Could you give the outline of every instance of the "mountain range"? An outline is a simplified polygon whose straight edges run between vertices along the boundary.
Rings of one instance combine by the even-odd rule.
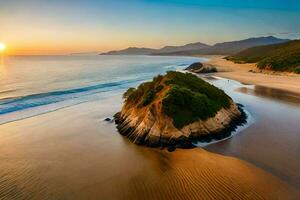
[[[104,53],[100,54],[103,55],[143,55],[162,54],[166,54],[174,52],[185,51],[189,51],[207,48],[211,47],[210,46],[206,44],[199,42],[195,43],[192,43],[181,46],[166,46],[160,49],[144,48],[130,47],[122,50],[116,51],[111,51]]]
[[[229,55],[234,54],[251,47],[265,45],[276,44],[283,43],[289,41],[288,39],[283,39],[277,38],[273,36],[268,36],[266,37],[262,37],[250,38],[243,40],[233,41],[221,43],[216,44],[211,46],[200,42],[187,44],[182,46],[166,46],[160,49],[145,48],[131,47],[121,50],[110,51],[99,55],[203,55],[207,54],[222,55]]]

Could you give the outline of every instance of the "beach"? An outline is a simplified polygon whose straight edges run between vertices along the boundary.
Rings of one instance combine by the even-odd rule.
[[[290,97],[288,93],[282,93],[285,98],[277,99],[272,89],[257,93],[254,85],[244,84],[234,80],[221,78],[223,73],[200,77],[225,91],[234,101],[243,105],[248,115],[248,123],[245,128],[239,131],[230,139],[203,147],[191,149],[177,149],[173,152],[169,152],[165,149],[138,146],[119,134],[114,123],[104,121],[120,110],[123,102],[122,94],[129,87],[134,87],[158,74],[170,70],[181,70],[195,61],[201,61],[205,59],[165,57],[119,57],[99,56],[95,57],[34,58],[36,59],[15,60],[7,69],[6,80],[7,87],[16,86],[16,91],[3,92],[0,132],[0,199],[155,199],[299,199],[300,176],[299,169],[300,160],[299,158],[300,102]],[[27,76],[20,67],[26,63],[40,76]],[[73,73],[63,77],[61,71],[67,70],[60,66],[66,66]],[[15,77],[14,73],[23,73],[22,85]],[[59,92],[52,92],[62,86],[58,83],[63,83],[64,88],[60,88]],[[27,90],[17,89],[21,86]],[[44,84],[48,87],[37,87]],[[11,98],[14,94],[18,98]]]
[[[218,76],[236,80],[248,84],[252,84],[272,88],[284,90],[300,94],[300,75],[291,73],[284,72],[280,72],[264,71],[264,73],[260,73],[258,69],[256,68],[255,64],[239,64],[223,59],[226,56],[212,55],[208,55],[204,56],[202,55],[198,57],[205,57],[209,59],[208,63],[209,63],[217,67],[219,71]],[[254,72],[249,72],[250,69]]]
[[[227,199],[294,199],[298,196],[296,190],[285,182],[268,172],[262,170],[251,164],[236,158],[212,153],[200,148],[190,149],[178,149],[172,153],[165,150],[140,146],[133,144],[125,138],[118,134],[113,124],[103,121],[103,119],[120,109],[118,104],[112,107],[111,102],[122,102],[117,98],[110,98],[104,101],[87,103],[19,121],[0,126],[1,136],[1,194],[5,199],[52,199],[93,199],[97,198],[112,199],[212,199],[220,198]]]

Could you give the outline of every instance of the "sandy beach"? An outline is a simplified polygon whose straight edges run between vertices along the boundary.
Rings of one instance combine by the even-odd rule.
[[[117,133],[114,125],[100,120],[119,109],[119,106],[111,106],[109,102],[118,101],[117,98],[111,98],[104,101],[87,103],[19,121],[6,124],[0,127],[1,135],[1,159],[6,161],[0,167],[2,172],[14,171],[15,173],[2,176],[0,180],[5,182],[5,187],[1,188],[3,196],[9,199],[17,199],[31,194],[31,199],[45,199],[50,196],[59,199],[93,199],[97,198],[112,199],[293,199],[297,198],[297,192],[291,188],[283,181],[273,175],[237,158],[219,155],[199,148],[187,150],[179,149],[171,153],[163,150],[135,145]],[[15,195],[11,197],[9,189],[13,186],[17,186]],[[18,158],[18,164],[12,164]]]
[[[246,84],[252,84],[267,87],[284,90],[300,94],[300,75],[288,73],[277,73],[265,71],[264,73],[260,73],[255,66],[255,64],[237,64],[222,58],[226,56],[206,55],[208,56],[198,56],[201,57],[205,57],[211,59],[207,62],[217,67],[220,72],[216,75],[223,77],[236,80]],[[257,71],[257,73],[250,72],[248,70]]]

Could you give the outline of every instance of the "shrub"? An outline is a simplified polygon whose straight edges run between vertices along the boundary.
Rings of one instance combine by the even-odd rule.
[[[294,72],[300,74],[300,66],[299,66],[295,68]]]
[[[230,103],[229,101],[229,97],[221,90],[213,86],[207,82],[190,73],[186,74],[177,72],[168,72],[166,76],[169,78],[166,82],[167,85],[178,85],[176,86],[187,88],[194,92],[199,93],[206,95],[209,99],[215,101],[224,107],[228,107]]]
[[[164,86],[159,83],[162,81],[163,77],[162,75],[157,75],[159,76],[154,77],[152,81],[143,83],[139,85],[137,89],[133,88],[129,88],[123,95],[123,96],[126,100],[127,101],[138,104],[141,106],[145,106],[151,103],[155,97],[155,94],[163,89]]]
[[[146,94],[143,99],[143,101],[142,105],[145,106],[149,104],[154,100],[156,92],[153,90],[149,90]]]
[[[168,80],[166,82],[167,85],[171,85],[172,87],[169,91],[166,96],[163,100],[163,112],[173,119],[173,123],[176,128],[181,128],[185,125],[189,124],[200,119],[204,120],[215,115],[217,111],[223,107],[228,108],[230,104],[230,98],[221,90],[211,85],[203,80],[192,74],[185,74],[177,72],[168,72],[166,76],[167,76]]]
[[[163,88],[165,86],[161,85],[158,85],[155,89],[156,92],[160,92]]]
[[[123,98],[126,99],[137,89],[134,88],[128,88],[128,90],[123,94]]]
[[[300,40],[295,40],[284,43],[253,47],[240,52],[232,56],[226,57],[226,59],[231,60],[235,62],[256,63],[258,68],[263,69],[268,69],[276,71],[291,71],[299,73],[298,66],[300,66]]]
[[[218,110],[223,107],[215,101],[211,100],[204,94],[198,93],[183,87],[175,86],[168,92],[167,96],[163,100],[162,105],[163,103],[163,112],[167,115],[173,119],[173,123],[176,128],[181,128],[185,125],[189,124],[198,120],[205,120],[210,117],[214,116]]]
[[[136,89],[130,88],[124,93],[124,97],[130,102],[142,107],[151,104],[156,97],[156,94],[162,90],[166,84],[171,88],[162,99],[162,112],[172,118],[174,126],[181,129],[185,125],[186,125],[198,120],[204,120],[215,115],[221,108],[228,108],[230,105],[230,98],[221,90],[211,85],[203,80],[192,74],[187,73],[187,74],[172,71],[163,76],[160,75],[153,78],[154,81],[143,83]]]

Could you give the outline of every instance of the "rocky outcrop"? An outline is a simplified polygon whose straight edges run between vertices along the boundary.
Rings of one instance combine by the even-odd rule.
[[[133,143],[154,147],[176,147],[185,148],[194,147],[193,143],[198,141],[209,142],[214,139],[218,140],[230,136],[232,131],[239,125],[245,123],[246,116],[242,109],[232,102],[229,108],[219,110],[215,116],[206,120],[200,120],[187,125],[179,129],[174,126],[171,118],[159,112],[159,104],[156,104],[150,107],[144,109],[140,109],[132,105],[125,105],[121,111],[115,115],[115,119],[119,132],[130,139]]]
[[[192,147],[194,142],[199,141],[208,142],[214,139],[221,139],[230,136],[231,132],[239,125],[245,122],[246,116],[241,107],[237,106],[223,91],[213,86],[194,75],[189,73],[169,72],[164,76],[157,76],[150,82],[143,83],[137,88],[130,88],[124,94],[125,102],[121,111],[114,116],[117,127],[120,133],[130,139],[132,142],[153,147]]]
[[[204,64],[200,62],[195,62],[197,63],[194,63],[187,67],[185,70],[195,73],[212,73],[217,72],[217,68],[212,65],[204,63]]]

